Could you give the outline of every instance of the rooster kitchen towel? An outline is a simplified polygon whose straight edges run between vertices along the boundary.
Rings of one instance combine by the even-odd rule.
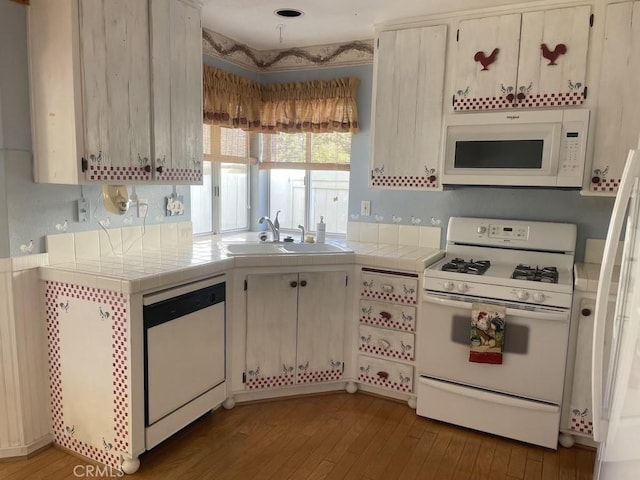
[[[502,364],[502,352],[504,343],[506,308],[499,306],[480,303],[475,303],[472,305],[469,361],[479,363]]]

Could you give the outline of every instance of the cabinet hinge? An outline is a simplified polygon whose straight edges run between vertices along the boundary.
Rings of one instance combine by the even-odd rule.
[[[594,23],[594,15],[593,12],[590,16],[589,23],[590,27],[593,27]]]
[[[374,172],[372,168],[370,175],[371,175],[371,180],[375,179],[374,178]]]
[[[587,98],[588,88],[589,87],[585,86],[583,92],[583,98],[585,99]]]
[[[452,95],[452,106],[455,107],[455,95]]]
[[[248,283],[246,279],[244,281],[244,291],[247,291],[248,287]]]
[[[245,384],[246,382],[246,374],[244,371],[242,374],[242,383]]]
[[[456,41],[459,41],[459,28],[456,33]]]
[[[379,38],[377,39],[376,48],[379,48]]]
[[[345,286],[349,286],[348,285],[349,276],[347,274],[345,277]]]
[[[82,172],[86,172],[88,169],[88,163],[87,159],[83,157],[82,159],[81,157],[81,170]]]
[[[346,363],[342,362],[342,374],[344,374],[345,364]]]

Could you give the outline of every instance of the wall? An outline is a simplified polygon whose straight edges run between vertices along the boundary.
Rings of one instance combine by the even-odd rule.
[[[92,220],[85,224],[78,223],[76,215],[76,201],[81,198],[80,186],[34,184],[32,166],[26,23],[26,7],[4,0],[0,2],[0,130],[0,208],[0,257],[16,256],[45,251],[44,236],[51,233],[58,233],[66,222],[68,232],[100,229],[99,221],[105,222],[111,227],[121,227],[127,225],[143,225],[143,219],[138,219],[134,208],[123,216],[111,215],[102,207],[100,186],[84,186],[84,196],[91,201]],[[168,217],[164,215],[165,198],[172,193],[172,186],[146,186],[136,188],[139,198],[148,199],[150,207],[145,224],[190,220],[189,207],[190,194],[188,186],[177,186],[177,193],[184,196],[186,208],[184,216]]]

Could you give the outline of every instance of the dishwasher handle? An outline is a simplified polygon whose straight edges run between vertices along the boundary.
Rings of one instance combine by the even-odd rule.
[[[145,328],[150,328],[175,319],[221,303],[225,301],[226,291],[226,283],[221,283],[191,292],[176,296],[151,305],[147,305],[143,307],[143,315]]]

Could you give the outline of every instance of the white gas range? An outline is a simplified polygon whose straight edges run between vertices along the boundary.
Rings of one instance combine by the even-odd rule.
[[[452,217],[449,222],[445,258],[427,268],[424,274],[423,305],[417,344],[419,380],[417,413],[424,416],[556,449],[565,367],[573,285],[573,268],[577,226],[572,224]],[[501,365],[469,362],[471,319],[472,308],[479,304],[489,304],[506,310]]]

